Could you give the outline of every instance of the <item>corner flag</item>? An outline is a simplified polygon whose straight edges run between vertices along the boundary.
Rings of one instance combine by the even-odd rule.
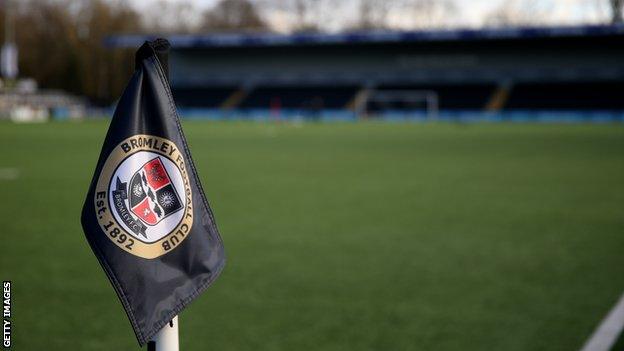
[[[168,82],[166,56],[160,56],[169,49],[169,43],[164,38],[144,44],[136,53],[136,69],[118,103],[108,130],[82,212],[81,221],[87,240],[114,288],[123,306],[141,346],[145,345],[160,329],[182,310],[217,278],[225,263],[224,251],[212,212],[203,191],[182,130]]]

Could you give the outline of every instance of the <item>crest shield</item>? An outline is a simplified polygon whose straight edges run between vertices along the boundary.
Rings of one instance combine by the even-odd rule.
[[[131,179],[129,188],[127,189],[129,202],[131,210],[141,221],[148,225],[153,226],[172,214],[183,208],[180,198],[163,163],[158,156],[145,163],[139,170],[135,172]]]

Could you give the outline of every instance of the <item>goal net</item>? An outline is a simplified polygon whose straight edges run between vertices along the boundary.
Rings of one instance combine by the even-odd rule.
[[[363,118],[371,118],[387,116],[418,117],[422,117],[433,120],[438,117],[439,101],[438,94],[432,90],[364,90],[358,94],[355,100],[355,111],[358,117]]]

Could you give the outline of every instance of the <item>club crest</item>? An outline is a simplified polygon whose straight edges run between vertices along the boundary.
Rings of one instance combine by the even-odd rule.
[[[99,223],[110,240],[125,251],[144,258],[155,258],[170,251],[179,245],[190,231],[193,219],[192,204],[192,194],[183,156],[176,144],[166,139],[154,136],[138,135],[127,139],[118,145],[110,154],[100,174],[94,200]]]

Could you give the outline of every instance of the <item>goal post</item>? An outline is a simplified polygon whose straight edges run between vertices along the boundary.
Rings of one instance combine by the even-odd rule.
[[[432,90],[382,90],[366,89],[357,94],[355,99],[354,108],[356,115],[361,118],[375,117],[376,114],[380,115],[385,110],[400,110],[408,113],[418,111],[425,111],[426,119],[431,120],[437,119],[439,110],[439,100],[438,93]]]

